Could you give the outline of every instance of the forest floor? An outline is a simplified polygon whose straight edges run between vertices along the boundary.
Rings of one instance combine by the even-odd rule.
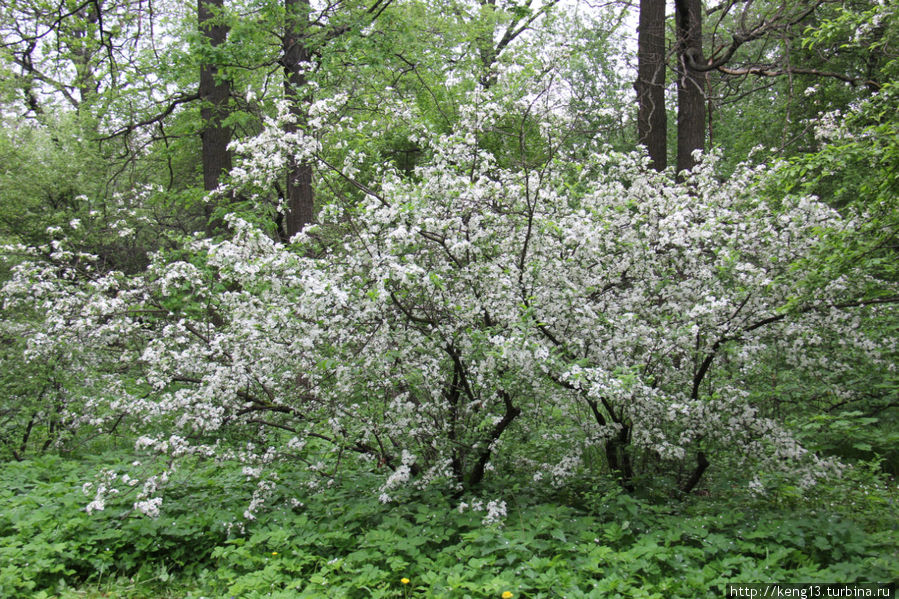
[[[730,485],[710,486],[685,499],[631,496],[610,483],[576,480],[562,489],[539,489],[525,482],[499,481],[482,489],[481,497],[505,500],[506,517],[491,523],[475,497],[454,498],[438,489],[410,494],[387,504],[380,503],[374,478],[361,474],[325,490],[288,497],[290,474],[285,472],[267,507],[247,521],[243,515],[255,485],[236,467],[198,463],[167,490],[160,517],[150,518],[131,510],[135,497],[126,492],[89,515],[83,486],[105,464],[125,463],[127,454],[111,451],[78,459],[49,456],[3,465],[0,477],[0,597],[70,598],[329,597],[564,598],[693,598],[725,596],[727,583],[888,583],[899,579],[899,513],[896,488],[824,484],[813,501],[785,491],[776,497],[758,498]],[[826,596],[827,588],[820,587],[804,596]]]

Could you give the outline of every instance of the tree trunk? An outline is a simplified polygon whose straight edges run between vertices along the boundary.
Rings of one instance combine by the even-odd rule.
[[[634,86],[637,94],[638,110],[638,141],[647,148],[653,169],[663,171],[667,165],[667,117],[665,107],[665,0],[641,0],[638,33],[638,76]]]
[[[678,93],[677,172],[690,169],[696,164],[692,152],[705,149],[705,94],[703,88],[704,74],[690,69],[687,65],[703,56],[702,49],[701,4],[700,0],[675,0],[675,14],[677,38],[677,87]]]
[[[684,495],[689,494],[694,489],[701,479],[704,473],[710,464],[704,452],[700,450],[697,454],[697,465],[689,478],[685,483],[681,490]]]
[[[309,0],[284,0],[286,20],[283,44],[283,62],[285,77],[285,92],[290,104],[290,111],[296,121],[285,126],[288,133],[294,133],[305,124],[307,116],[307,107],[311,100],[303,69],[307,67],[312,56],[305,40],[310,7]],[[288,160],[285,232],[288,238],[301,231],[305,226],[313,221],[314,197],[312,185],[312,165],[306,162],[298,162],[291,155]]]
[[[199,96],[201,103],[201,117],[204,125],[201,132],[202,150],[202,164],[204,187],[209,192],[218,187],[222,173],[230,171],[232,164],[232,159],[227,147],[231,140],[232,133],[231,128],[221,125],[229,113],[228,103],[231,92],[231,84],[229,80],[217,77],[218,69],[216,65],[205,63],[200,68]],[[225,42],[228,32],[228,26],[210,22],[223,8],[224,0],[198,0],[198,28],[214,48]],[[210,205],[208,212],[212,213]]]
[[[609,465],[610,473],[620,476],[620,484],[626,491],[630,492],[634,491],[634,472],[630,454],[627,452],[630,445],[630,427],[623,425],[617,437],[610,439],[606,442],[605,449],[607,460]]]
[[[93,40],[88,40],[88,26],[97,24],[100,18],[97,5],[92,4],[82,8],[75,13],[77,25],[70,33],[73,39],[69,46],[75,69],[75,79],[74,83],[79,93],[79,112],[84,109],[90,110],[90,106],[98,94],[99,86],[94,70],[93,58],[97,50]]]

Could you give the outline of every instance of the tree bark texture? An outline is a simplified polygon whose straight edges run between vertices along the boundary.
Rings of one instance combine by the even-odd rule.
[[[307,107],[311,100],[304,71],[312,56],[306,40],[310,7],[309,0],[284,0],[286,22],[283,43],[283,63],[285,78],[285,92],[290,104],[290,112],[295,120],[286,125],[286,132],[294,133],[305,124],[308,113]],[[288,159],[288,167],[286,187],[286,206],[285,233],[288,238],[301,231],[305,226],[313,221],[314,213],[314,196],[312,184],[312,165],[307,162],[299,162],[291,155]]]
[[[200,74],[199,93],[203,126],[201,131],[202,153],[202,165],[204,189],[211,191],[218,187],[222,174],[230,171],[232,164],[232,158],[228,148],[232,135],[231,129],[223,124],[229,113],[228,103],[232,88],[230,81],[218,76],[218,68],[215,64],[205,63],[201,65]],[[214,22],[214,18],[222,11],[224,0],[198,0],[198,28],[213,48],[225,43],[229,28],[225,25]]]
[[[675,0],[676,31],[678,111],[677,122],[677,172],[690,169],[696,164],[692,152],[705,149],[705,137],[706,115],[705,107],[704,74],[687,66],[703,56],[702,47],[701,0]]]
[[[638,141],[647,148],[653,169],[660,171],[667,167],[667,117],[665,107],[665,0],[641,0],[638,33],[638,76],[635,84],[638,106]]]

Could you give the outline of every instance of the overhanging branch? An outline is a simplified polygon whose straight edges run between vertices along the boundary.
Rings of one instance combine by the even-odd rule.
[[[874,80],[857,77],[853,77],[843,74],[835,72],[809,68],[792,67],[776,68],[757,66],[734,68],[722,66],[717,68],[718,71],[729,75],[738,76],[744,76],[753,75],[761,77],[776,77],[786,75],[791,75],[802,74],[836,79],[846,82],[853,86],[866,85],[875,90],[881,89],[881,84]]]

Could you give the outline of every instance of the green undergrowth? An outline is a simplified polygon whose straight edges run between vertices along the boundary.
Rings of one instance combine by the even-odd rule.
[[[103,512],[87,515],[81,486],[98,467],[93,462],[48,457],[36,461],[5,464],[0,479],[0,597],[335,597],[405,597],[488,598],[510,592],[515,597],[692,598],[721,596],[726,582],[888,582],[899,578],[899,531],[895,494],[871,491],[862,510],[842,510],[831,493],[827,501],[757,500],[743,495],[692,497],[685,501],[652,501],[634,498],[610,487],[561,494],[527,487],[484,489],[484,497],[505,499],[509,513],[501,524],[483,524],[485,512],[456,509],[466,499],[435,491],[418,494],[399,503],[380,504],[374,483],[363,475],[323,492],[298,496],[301,502],[260,513],[241,530],[225,523],[239,521],[248,501],[247,482],[237,468],[197,467],[167,500],[161,517],[152,520],[128,510],[133,497],[110,503]]]

